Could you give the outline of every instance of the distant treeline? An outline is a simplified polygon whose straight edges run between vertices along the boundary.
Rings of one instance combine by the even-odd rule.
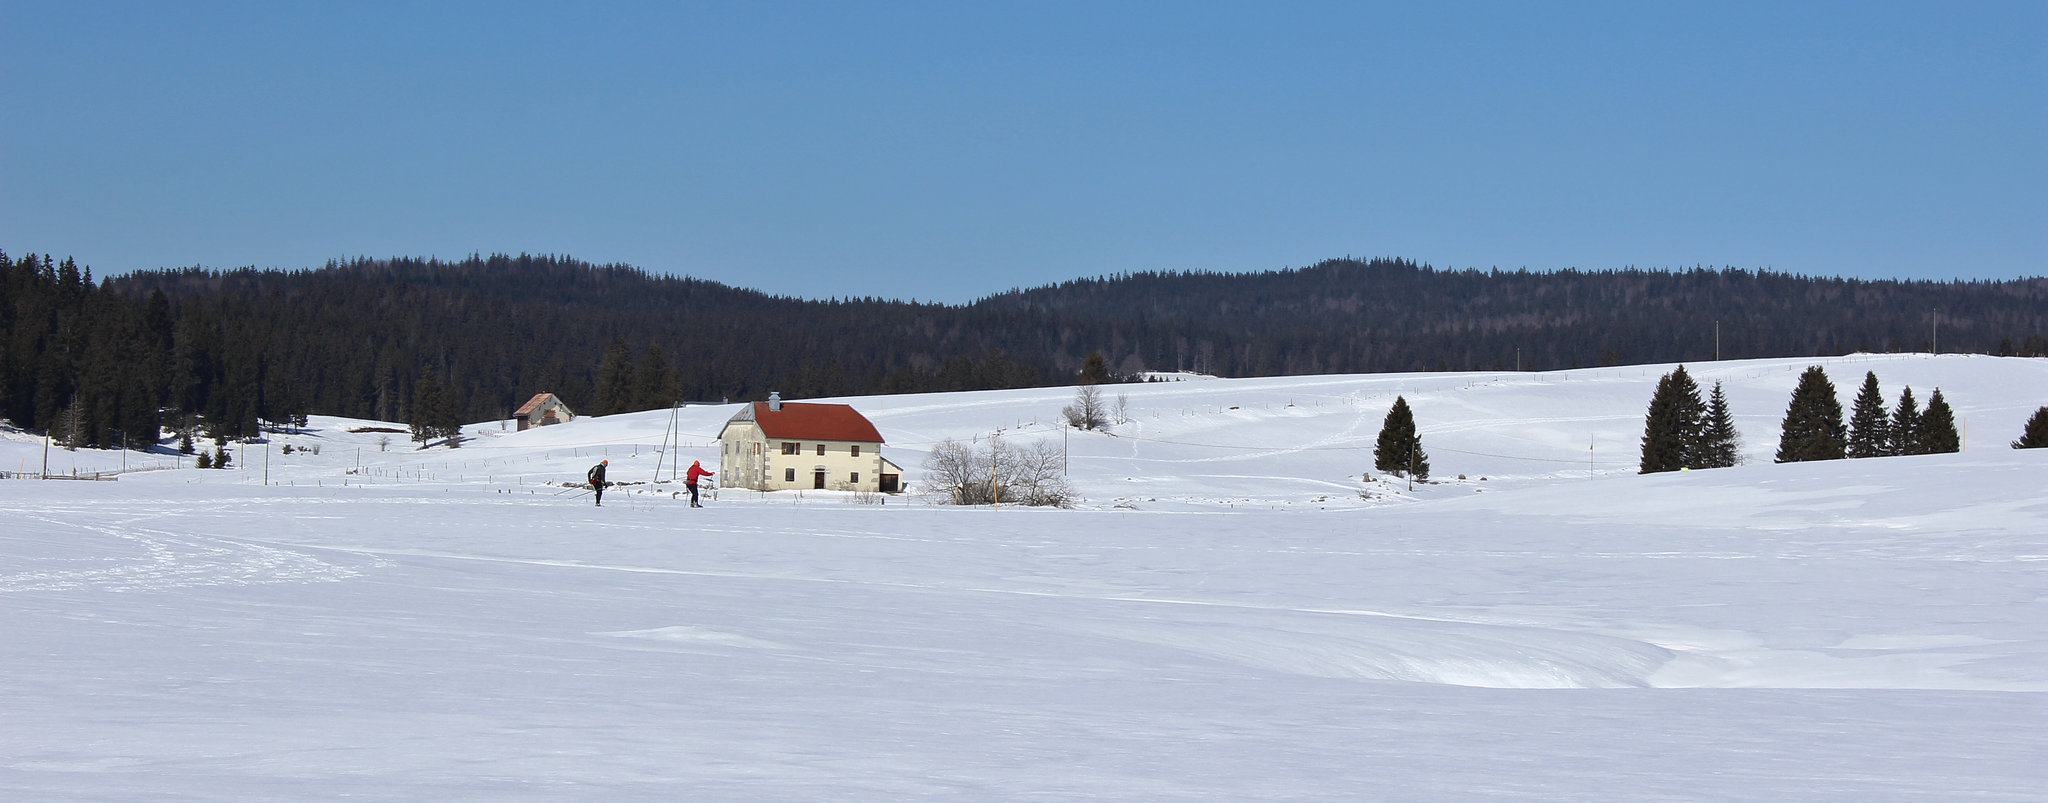
[[[1449,370],[1555,370],[1589,366],[1873,352],[1934,351],[2038,356],[2048,353],[2048,278],[1993,282],[1869,281],[1730,269],[1582,271],[1441,270],[1399,259],[1342,259],[1299,269],[1250,274],[1148,273],[1076,281],[984,299],[976,309],[1039,313],[1059,322],[1056,339],[1007,346],[1023,353],[1074,342],[1105,350],[1116,369],[1178,367],[1231,376]]]
[[[1709,360],[1732,358],[1930,350],[1938,331],[1940,351],[2048,356],[2048,278],[1998,282],[1915,282],[1826,279],[1737,270],[1558,272],[1443,271],[1405,260],[1333,260],[1308,268],[1251,274],[1149,273],[1079,280],[953,306],[878,299],[804,300],[555,256],[477,257],[458,261],[357,259],[306,271],[186,270],[139,272],[98,282],[70,260],[0,255],[0,414],[17,427],[56,433],[77,444],[153,443],[160,426],[225,437],[254,436],[263,422],[287,423],[313,412],[407,422],[424,377],[470,421],[503,417],[536,391],[554,391],[583,414],[663,407],[670,402],[757,399],[776,389],[788,398],[1066,385],[1095,353],[1117,374],[1180,369],[1231,376],[1423,370],[1548,370],[1595,365]]]

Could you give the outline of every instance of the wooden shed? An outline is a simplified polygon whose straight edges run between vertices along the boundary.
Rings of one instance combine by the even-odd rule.
[[[550,392],[542,392],[537,394],[515,412],[514,417],[518,420],[517,429],[522,432],[532,427],[568,422],[575,417],[573,411],[554,394]]]

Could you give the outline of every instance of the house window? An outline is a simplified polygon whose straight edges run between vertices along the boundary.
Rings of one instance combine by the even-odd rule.
[[[860,457],[861,445],[855,444],[850,447],[852,457]]]
[[[826,452],[826,445],[821,443],[816,446],[816,452],[817,456],[824,456]]]
[[[800,454],[801,444],[796,442],[782,442],[782,453],[785,455],[796,455]]]
[[[857,471],[850,474],[850,482],[857,485],[860,481],[860,475]]]
[[[794,482],[796,473],[794,468],[787,468],[785,471],[785,482]]]

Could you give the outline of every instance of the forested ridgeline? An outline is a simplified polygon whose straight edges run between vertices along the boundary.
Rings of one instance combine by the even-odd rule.
[[[2048,354],[2048,280],[1950,283],[1833,280],[1741,271],[1516,273],[1443,271],[1401,260],[1332,261],[1304,269],[1251,274],[1139,274],[1005,293],[963,307],[876,299],[804,300],[555,256],[475,257],[466,260],[360,259],[304,271],[142,271],[99,282],[69,260],[0,255],[0,414],[16,426],[94,445],[155,442],[158,425],[228,437],[255,435],[261,422],[292,422],[310,412],[408,422],[423,384],[470,421],[503,417],[538,390],[554,391],[583,414],[654,408],[676,400],[755,399],[777,389],[789,398],[1066,384],[1094,351],[1119,372],[1185,369],[1232,376],[1516,367],[1545,370],[1588,365],[1710,359],[1718,320],[1722,355],[1729,358],[1929,349],[1938,308],[1940,351]]]
[[[1068,337],[1102,347],[1114,367],[1177,368],[1234,376],[1476,369],[1558,370],[1585,366],[1873,352],[1929,351],[2048,355],[2048,278],[1992,282],[1877,281],[1816,278],[1737,269],[1669,271],[1448,271],[1398,259],[1344,260],[1304,268],[1252,274],[1148,273],[1074,281],[984,299],[978,308],[1040,312],[1074,330]]]
[[[655,277],[632,267],[591,265],[562,257],[489,257],[458,261],[362,259],[308,271],[188,270],[139,272],[93,284],[88,271],[39,255],[9,261],[0,309],[4,417],[23,429],[60,431],[74,442],[99,445],[153,441],[152,420],[162,408],[164,426],[232,437],[256,435],[260,422],[289,422],[310,412],[408,422],[425,372],[466,421],[503,417],[537,391],[554,391],[583,414],[663,407],[672,401],[753,398],[775,388],[792,397],[1032,386],[1046,380],[1042,365],[1012,361],[998,353],[996,332],[1019,328],[1031,312],[977,313],[960,307],[877,300],[810,301],[777,297],[689,278]]]

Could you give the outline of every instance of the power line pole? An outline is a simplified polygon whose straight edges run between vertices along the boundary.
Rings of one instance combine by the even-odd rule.
[[[1407,490],[1412,493],[1417,460],[1420,449],[1419,442],[1419,433],[1411,435],[1410,448],[1407,457]]]

